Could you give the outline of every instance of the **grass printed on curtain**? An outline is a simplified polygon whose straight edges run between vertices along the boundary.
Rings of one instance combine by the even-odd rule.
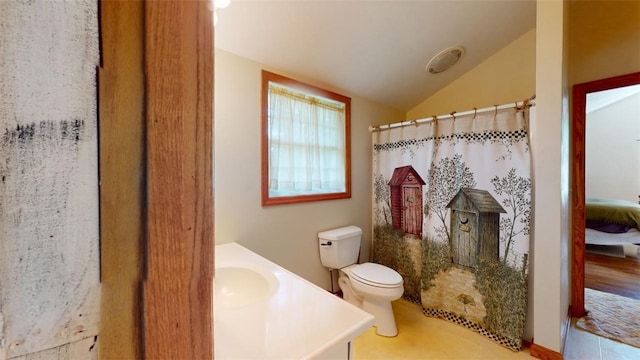
[[[474,330],[513,350],[520,350],[526,317],[531,201],[530,155],[527,130],[528,109],[507,109],[379,131],[373,134],[374,223],[373,260],[396,270],[402,275],[405,283],[405,298],[422,304],[425,315],[443,318]]]

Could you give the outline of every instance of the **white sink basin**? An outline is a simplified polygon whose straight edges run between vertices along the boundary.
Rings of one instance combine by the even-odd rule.
[[[216,268],[215,273],[215,282],[214,305],[217,307],[229,308],[246,306],[252,304],[263,301],[273,295],[276,291],[278,287],[278,280],[273,274],[265,270],[239,266],[229,266],[225,267]]]
[[[348,343],[372,326],[375,320],[373,316],[304,279],[236,243],[224,243],[215,246],[214,311],[215,359],[322,359],[337,358],[337,348],[344,359],[348,354]]]

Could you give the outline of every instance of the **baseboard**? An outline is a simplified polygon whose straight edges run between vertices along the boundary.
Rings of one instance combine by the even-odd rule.
[[[570,330],[571,322],[571,307],[569,307],[568,313],[564,323],[563,330],[565,330],[561,332],[561,349],[562,353],[549,349],[531,342],[530,351],[530,355],[533,357],[544,360],[563,360],[563,353],[565,352],[567,343],[568,335]]]
[[[532,343],[530,349],[530,355],[533,357],[544,360],[563,360],[562,354],[553,350],[548,349],[539,345]]]

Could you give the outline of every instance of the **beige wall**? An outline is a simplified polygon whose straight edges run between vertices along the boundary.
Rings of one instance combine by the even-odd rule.
[[[320,264],[317,237],[318,232],[346,225],[356,225],[363,229],[362,260],[369,258],[372,225],[371,218],[371,136],[367,127],[404,120],[404,113],[366,100],[345,92],[308,79],[297,77],[284,71],[269,68],[265,69],[322,87],[341,94],[352,97],[352,198],[300,204],[261,207],[260,196],[260,84],[262,64],[216,49],[215,56],[215,167],[214,171],[215,221],[215,243],[237,242],[319,286],[330,289],[329,272]]]
[[[464,111],[476,108],[482,108],[525,100],[535,94],[535,60],[536,30],[532,29],[492,56],[407,112],[406,120],[411,120],[425,118],[435,115],[448,114],[454,111]]]
[[[569,129],[569,94],[574,84],[640,71],[640,1],[537,1],[536,88],[536,117],[532,124],[532,142],[535,183],[534,242],[533,266],[534,280],[534,343],[552,350],[561,351],[571,292],[569,224],[571,213],[569,202],[570,194],[568,189],[570,160],[568,147],[572,138]]]
[[[582,1],[570,1],[570,56],[569,77],[570,85],[582,83],[640,71],[640,1]]]
[[[598,198],[619,199],[636,203],[640,194],[640,94],[636,94],[602,108],[586,114],[586,125],[585,190],[585,197],[590,198]]]
[[[561,353],[563,345],[563,334],[568,316],[569,291],[570,287],[568,246],[569,242],[568,205],[568,95],[566,80],[567,4],[562,1],[538,1],[537,10],[536,79],[536,115],[531,124],[531,135],[534,179],[533,246],[533,315],[534,331],[533,336],[535,344]]]

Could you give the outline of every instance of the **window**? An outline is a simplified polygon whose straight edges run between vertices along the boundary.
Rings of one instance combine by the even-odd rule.
[[[350,98],[263,70],[262,77],[262,206],[345,198],[351,198],[350,139]]]

